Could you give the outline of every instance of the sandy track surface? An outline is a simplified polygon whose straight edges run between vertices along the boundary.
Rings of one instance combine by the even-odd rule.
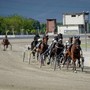
[[[66,68],[61,69],[63,70],[56,69],[56,71],[55,71],[51,68],[52,67],[47,65],[40,68],[40,62],[34,59],[31,60],[31,64],[28,63],[28,58],[26,57],[24,62],[23,63],[22,56],[24,45],[29,43],[29,40],[24,43],[23,39],[21,42],[21,39],[19,44],[18,42],[20,41],[18,40],[15,41],[11,41],[13,47],[11,52],[10,48],[9,47],[7,51],[3,51],[1,46],[0,51],[0,90],[90,90],[90,69],[89,67],[85,67],[84,72],[80,72],[82,71],[79,69],[78,69],[77,73],[74,73],[70,67],[68,71],[67,72]]]

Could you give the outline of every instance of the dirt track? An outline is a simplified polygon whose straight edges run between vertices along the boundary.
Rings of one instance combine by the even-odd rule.
[[[40,68],[40,63],[35,60],[32,59],[31,62],[31,64],[28,64],[28,61],[26,57],[25,62],[23,62],[22,57],[23,47],[24,49],[25,44],[29,44],[29,40],[27,41],[21,40],[23,41],[19,43],[18,44],[19,40],[15,40],[17,41],[12,41],[13,48],[12,51],[9,49],[7,51],[3,51],[1,46],[0,51],[0,90],[90,90],[90,68],[85,67],[84,72],[80,72],[82,71],[79,69],[78,69],[77,73],[73,73],[71,69],[71,67],[67,72],[66,68],[64,68],[61,70],[57,69],[55,72],[50,66],[42,66],[44,67]],[[25,42],[27,43],[24,43]]]

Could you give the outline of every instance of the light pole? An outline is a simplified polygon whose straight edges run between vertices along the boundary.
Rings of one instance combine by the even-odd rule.
[[[37,33],[39,36],[39,27],[37,27]]]
[[[89,22],[89,12],[87,11],[88,12],[84,12],[84,25],[85,37],[85,49],[87,52],[87,32],[89,28],[88,26]]]

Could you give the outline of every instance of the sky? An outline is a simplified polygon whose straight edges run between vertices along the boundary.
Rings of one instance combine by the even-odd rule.
[[[88,11],[89,13],[90,9],[90,0],[0,0],[0,16],[6,16],[15,14],[23,16],[27,18],[32,18],[37,20],[41,22],[46,22],[46,19],[56,19],[58,23],[59,22],[62,22],[62,17],[63,13],[70,13],[83,12],[83,11],[87,12]]]

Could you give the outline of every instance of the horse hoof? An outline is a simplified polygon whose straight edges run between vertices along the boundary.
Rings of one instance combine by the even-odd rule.
[[[47,65],[51,64],[49,63],[51,62],[47,62]]]
[[[64,65],[61,65],[61,68],[64,68]]]
[[[45,64],[42,64],[42,66],[45,66]]]
[[[74,73],[77,73],[77,71],[74,71]]]
[[[81,66],[81,64],[79,64],[79,69]]]
[[[32,58],[35,59],[35,56]]]

